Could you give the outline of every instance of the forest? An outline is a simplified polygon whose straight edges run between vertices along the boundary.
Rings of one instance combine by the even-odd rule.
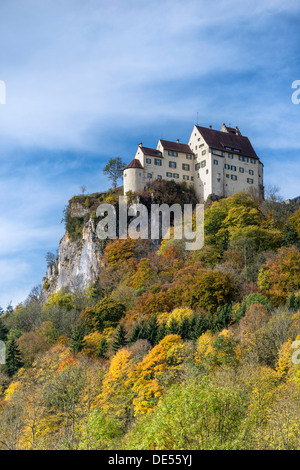
[[[284,202],[271,190],[262,202],[254,194],[242,192],[225,199],[205,201],[205,244],[201,250],[186,251],[182,240],[167,239],[155,244],[150,240],[116,239],[107,242],[103,250],[103,266],[95,283],[86,289],[64,289],[48,296],[45,302],[40,287],[35,287],[21,304],[1,310],[0,338],[6,345],[6,363],[0,366],[0,450],[254,450],[300,450],[300,205]],[[139,194],[130,194],[131,199],[138,197],[142,203],[196,202],[195,195],[185,185],[157,182]],[[66,215],[66,228],[80,236],[80,228]],[[117,197],[111,192],[101,201],[117,204]]]

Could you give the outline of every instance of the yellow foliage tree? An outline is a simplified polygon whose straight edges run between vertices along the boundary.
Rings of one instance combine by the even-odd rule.
[[[133,385],[133,389],[136,393],[133,403],[136,414],[145,414],[151,412],[153,408],[165,391],[165,387],[163,383],[163,374],[169,372],[169,380],[173,381],[184,358],[184,345],[179,335],[167,335],[160,343],[153,348],[141,362],[137,364],[131,375]]]
[[[128,423],[132,414],[132,401],[133,397],[132,388],[132,383],[130,379],[130,376],[133,366],[131,359],[131,353],[125,348],[124,348],[117,351],[117,352],[113,357],[111,361],[110,367],[103,380],[100,401],[102,408],[105,412],[112,414]]]

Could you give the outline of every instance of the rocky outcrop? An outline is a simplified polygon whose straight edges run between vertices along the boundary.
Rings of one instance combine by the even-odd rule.
[[[89,217],[89,212],[84,205],[77,202],[77,203],[69,203],[70,217],[75,218],[85,217],[86,223],[83,220],[81,230],[82,236],[78,236],[74,239],[67,230],[59,244],[58,256],[54,264],[49,266],[46,275],[43,279],[43,297],[47,298],[49,294],[57,292],[63,288],[69,288],[71,291],[88,287],[94,282],[99,274],[99,270],[102,260],[104,244],[96,237],[96,228],[94,220]]]

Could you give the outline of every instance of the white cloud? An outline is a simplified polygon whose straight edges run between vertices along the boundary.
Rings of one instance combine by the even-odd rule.
[[[166,102],[152,90],[169,81],[183,81],[192,76],[206,76],[220,70],[224,73],[254,68],[253,53],[255,58],[255,67],[264,64],[265,58],[263,52],[258,53],[258,48],[249,48],[229,31],[238,32],[237,25],[241,24],[240,28],[264,28],[264,22],[269,15],[298,8],[296,1],[285,5],[278,1],[254,1],[250,9],[248,3],[235,0],[214,3],[190,1],[140,2],[103,1],[73,2],[40,2],[26,0],[20,2],[20,7],[13,11],[14,2],[6,3],[0,7],[2,22],[0,37],[2,44],[6,44],[0,53],[6,59],[3,71],[7,85],[7,105],[0,109],[0,132],[4,137],[13,139],[25,146],[36,145],[49,148],[93,148],[93,142],[86,139],[88,130],[97,123],[99,127],[99,134],[104,133],[108,125],[113,126],[120,120],[127,120],[132,126],[141,119],[152,119],[156,115],[170,117],[174,112],[171,102]],[[177,113],[183,113],[187,104],[184,99],[177,102]],[[11,32],[18,28],[18,42]]]

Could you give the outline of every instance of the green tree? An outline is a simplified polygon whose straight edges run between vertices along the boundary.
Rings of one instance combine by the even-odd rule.
[[[0,321],[0,340],[5,341],[8,333],[8,329],[6,327],[3,323],[4,322]]]
[[[140,324],[136,324],[133,329],[130,336],[129,341],[130,345],[131,344],[135,342],[139,339],[140,339],[141,326]]]
[[[84,338],[85,334],[85,330],[82,325],[77,325],[74,330],[71,339],[70,344],[70,348],[72,352],[77,353],[81,351],[84,348],[85,344]]]
[[[82,312],[81,316],[82,320],[89,329],[95,329],[101,332],[103,329],[116,326],[118,322],[123,316],[125,314],[126,308],[124,305],[117,302],[110,298],[106,297],[92,307],[88,307]]]
[[[116,331],[115,335],[113,339],[112,345],[112,349],[115,353],[118,349],[120,349],[127,345],[128,344],[127,333],[125,328],[123,324],[121,323],[118,327]]]
[[[157,337],[159,326],[156,315],[155,315],[151,317],[148,324],[148,338],[147,338],[152,346],[155,346],[157,343]]]
[[[108,344],[107,339],[104,335],[101,339],[98,352],[98,357],[105,358],[106,358],[106,354],[108,349]]]
[[[103,173],[108,176],[108,177],[112,182],[114,192],[116,189],[117,183],[118,181],[122,176],[124,168],[127,165],[121,160],[120,156],[115,158],[110,158],[103,170]]]
[[[15,339],[12,339],[7,343],[6,348],[6,363],[5,368],[7,373],[10,377],[12,376],[16,373],[18,369],[22,367],[23,363],[20,351],[17,344]]]

